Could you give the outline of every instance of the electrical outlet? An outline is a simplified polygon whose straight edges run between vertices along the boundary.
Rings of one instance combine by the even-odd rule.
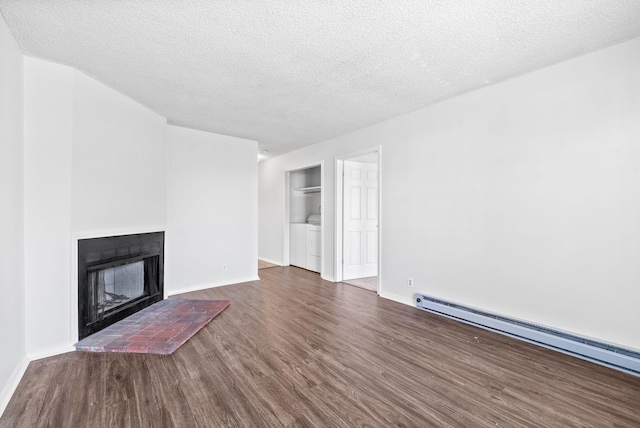
[[[227,269],[227,264],[223,264],[223,270],[226,271]]]
[[[408,279],[407,283],[408,287],[413,287],[414,283],[413,282],[413,278],[408,278]]]

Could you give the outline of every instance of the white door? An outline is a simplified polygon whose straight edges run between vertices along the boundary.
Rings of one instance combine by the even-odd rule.
[[[344,161],[344,198],[343,209],[344,213],[343,224],[344,235],[343,240],[343,280],[375,276],[377,275],[378,209],[378,165],[351,161]]]

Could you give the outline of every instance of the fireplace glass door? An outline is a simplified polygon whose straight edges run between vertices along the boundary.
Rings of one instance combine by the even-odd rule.
[[[88,269],[87,283],[89,288],[88,297],[89,315],[89,323],[104,319],[105,314],[111,313],[126,305],[130,302],[147,294],[145,287],[145,272],[154,270],[153,263],[157,264],[157,256],[147,259],[108,268]],[[150,265],[145,270],[145,263]]]

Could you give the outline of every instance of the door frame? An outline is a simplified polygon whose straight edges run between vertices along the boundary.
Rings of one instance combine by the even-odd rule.
[[[282,266],[290,266],[290,215],[291,203],[290,199],[291,191],[291,173],[297,171],[303,170],[320,166],[321,176],[321,185],[322,189],[321,196],[321,225],[322,229],[321,236],[321,260],[320,275],[324,279],[324,259],[325,237],[326,231],[324,217],[324,211],[326,194],[325,181],[325,175],[324,160],[311,163],[285,171],[284,184],[285,182],[284,197],[283,236],[283,261]]]
[[[382,281],[381,270],[382,224],[381,208],[382,194],[382,146],[375,146],[373,147],[342,155],[335,157],[335,246],[334,251],[335,257],[334,261],[336,282],[342,282],[343,278],[344,263],[343,259],[344,239],[343,229],[344,213],[344,162],[361,156],[373,153],[377,153],[378,177],[378,184],[377,207],[378,214],[377,271],[377,294],[381,294],[381,287]]]

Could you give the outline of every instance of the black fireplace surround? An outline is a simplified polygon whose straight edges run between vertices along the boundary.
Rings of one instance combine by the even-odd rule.
[[[146,307],[163,299],[164,289],[163,273],[164,261],[164,232],[147,233],[78,240],[78,330],[80,340]]]

